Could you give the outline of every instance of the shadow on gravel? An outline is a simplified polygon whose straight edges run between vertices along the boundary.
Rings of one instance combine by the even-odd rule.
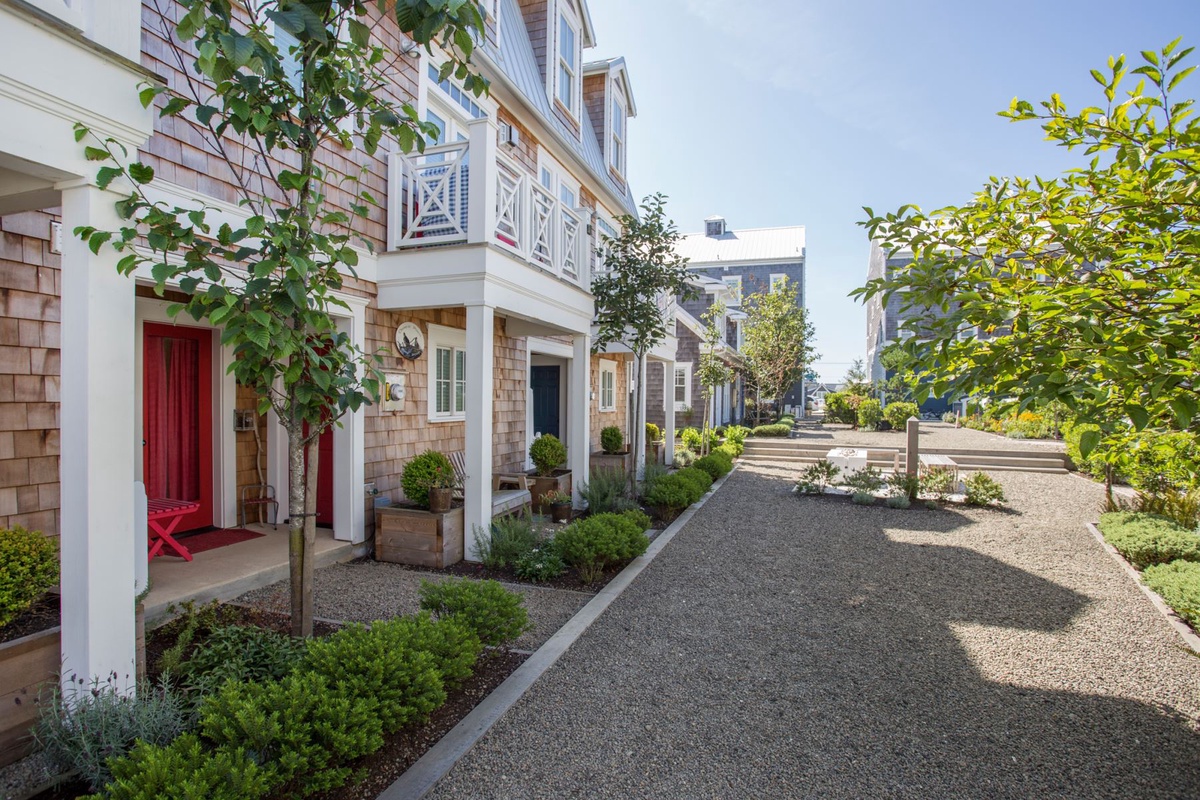
[[[692,522],[684,546],[717,553],[732,524],[755,528],[763,547],[746,547],[726,563],[731,585],[766,587],[734,595],[724,624],[708,638],[745,668],[778,676],[764,684],[751,718],[765,756],[787,762],[796,779],[786,796],[1023,797],[1200,797],[1200,739],[1184,716],[1142,702],[1088,693],[1100,673],[1131,689],[1147,679],[1146,662],[1124,652],[1112,652],[1106,662],[1070,623],[1091,601],[1084,595],[970,548],[972,529],[987,537],[1007,535],[955,511],[902,511],[796,499],[793,514],[782,518],[776,475],[742,471]],[[952,632],[951,623],[995,626],[994,638],[973,650],[978,666]],[[1068,644],[1045,653],[1022,650],[1020,630],[1058,633]],[[1031,673],[1079,690],[1054,691],[1021,686],[1023,676]],[[772,794],[773,777],[746,773],[746,787]],[[1011,684],[985,679],[977,667],[986,665],[988,674],[1014,674]],[[917,542],[931,533],[954,542]],[[1047,547],[1043,563],[1053,564],[1053,548]],[[1092,661],[1075,664],[1069,652]],[[750,616],[759,624],[736,623]]]

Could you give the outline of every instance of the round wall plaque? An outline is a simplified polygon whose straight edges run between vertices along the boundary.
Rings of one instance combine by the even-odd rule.
[[[425,347],[425,338],[418,325],[412,322],[405,322],[398,327],[395,334],[395,344],[398,355],[409,360],[415,360],[423,354]]]

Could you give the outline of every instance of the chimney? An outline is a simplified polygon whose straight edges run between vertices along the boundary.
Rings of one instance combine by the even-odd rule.
[[[714,238],[722,236],[726,233],[726,220],[722,217],[718,215],[709,216],[705,221],[705,236]]]

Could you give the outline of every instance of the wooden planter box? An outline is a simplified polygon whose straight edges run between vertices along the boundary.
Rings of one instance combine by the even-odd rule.
[[[56,626],[0,645],[0,768],[12,763],[33,751],[34,743],[28,732],[36,721],[40,708],[38,697],[43,683],[56,683],[60,665],[60,649],[61,627]]]
[[[442,568],[458,563],[464,556],[464,515],[462,507],[453,508],[448,512],[437,514],[424,510],[392,506],[376,509],[375,560],[384,562]]]
[[[572,473],[568,470],[559,470],[552,476],[547,477],[530,475],[529,486],[532,497],[532,505],[535,512],[541,514],[550,514],[550,506],[543,502],[543,497],[553,491],[558,491],[568,493],[572,493]]]
[[[647,447],[647,462],[657,464],[665,464],[664,456],[665,442],[661,440],[657,441],[648,442]]]
[[[633,467],[632,452],[627,451],[622,453],[608,454],[601,452],[593,453],[590,458],[590,466],[592,471],[603,469],[619,469],[624,470],[627,474]]]

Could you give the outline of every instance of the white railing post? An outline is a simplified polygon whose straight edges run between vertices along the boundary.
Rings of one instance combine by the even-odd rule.
[[[469,125],[469,143],[470,173],[468,191],[468,210],[467,241],[471,243],[487,243],[493,240],[497,223],[498,153],[498,127],[490,117],[473,120]]]

